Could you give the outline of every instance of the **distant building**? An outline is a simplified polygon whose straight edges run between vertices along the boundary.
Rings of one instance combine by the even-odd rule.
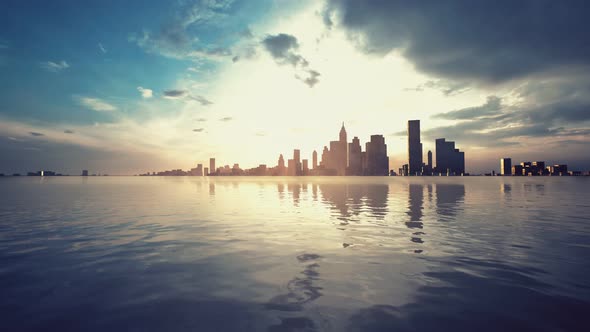
[[[429,150],[427,154],[427,157],[428,165],[427,165],[430,170],[432,170],[433,166],[432,161],[432,152]]]
[[[210,168],[206,167],[204,169],[204,176],[208,176],[209,174],[209,169]]]
[[[299,176],[302,175],[302,167],[300,154],[300,150],[298,149],[294,149],[294,153],[293,156],[295,171],[294,169],[294,174],[295,176]]]
[[[387,176],[389,173],[389,159],[387,155],[387,147],[385,143],[383,135],[371,135],[371,141],[366,143],[367,165],[367,175],[376,176]]]
[[[421,175],[423,162],[422,148],[422,144],[420,138],[420,120],[409,120],[408,123],[408,155],[409,175]]]
[[[88,170],[82,170],[82,172],[81,176],[88,176],[89,173]]]
[[[500,173],[503,177],[504,176],[512,175],[512,165],[511,158],[504,158],[500,159]]]
[[[302,162],[302,174],[300,175],[307,175],[309,174],[308,159],[303,159]]]
[[[188,173],[192,176],[203,176],[203,166],[202,164],[198,164],[196,168],[192,168]]]
[[[312,168],[315,169],[318,167],[318,154],[316,150],[314,150],[312,154]]]
[[[211,158],[210,157],[209,164],[210,175],[216,175],[217,170],[216,169],[215,165],[216,161],[215,158]]]
[[[461,175],[465,173],[465,161],[464,152],[460,151],[461,150],[455,148],[455,142],[451,141],[448,141],[444,138],[440,138],[435,140],[436,153],[436,171],[442,175]]]
[[[285,167],[285,163],[284,158],[282,154],[280,154],[278,161],[277,170],[277,174],[275,174],[279,176],[283,176],[287,175],[287,168]]]
[[[348,144],[349,161],[346,175],[353,175],[355,176],[362,175],[362,149],[360,144],[360,140],[355,136],[352,141],[353,142]]]
[[[290,176],[294,176],[297,174],[296,171],[296,167],[295,160],[293,159],[288,159],[287,171],[287,175]]]

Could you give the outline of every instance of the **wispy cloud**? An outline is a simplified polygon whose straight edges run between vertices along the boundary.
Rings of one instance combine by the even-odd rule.
[[[118,109],[114,106],[98,98],[82,97],[77,97],[79,103],[83,106],[91,110],[99,112],[111,112],[116,110]]]
[[[51,72],[57,72],[61,71],[70,67],[70,66],[66,61],[62,60],[61,62],[55,62],[51,61],[41,62],[40,64],[41,68]]]
[[[233,120],[233,117],[224,117],[220,119],[219,120],[223,122],[227,122]]]
[[[39,132],[29,132],[30,135],[33,136],[37,137],[44,136],[44,134]]]
[[[64,133],[69,134],[74,134],[75,132],[75,131],[68,129],[67,129],[63,131]]]
[[[139,86],[137,89],[140,93],[142,97],[146,99],[154,97],[153,96],[153,90]]]
[[[194,132],[203,132],[204,130],[204,128],[197,128],[192,130]]]
[[[203,106],[207,106],[213,104],[213,102],[200,95],[193,95],[187,90],[174,89],[170,90],[167,90],[163,91],[163,94],[164,98],[169,99],[185,99],[197,101],[199,103]]]
[[[107,53],[107,49],[104,47],[102,43],[98,43],[98,47],[102,54],[106,54]]]

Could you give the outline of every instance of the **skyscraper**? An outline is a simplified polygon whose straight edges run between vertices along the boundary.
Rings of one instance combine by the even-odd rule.
[[[216,173],[215,162],[215,158],[210,158],[209,164],[210,175],[215,175]]]
[[[347,175],[362,175],[362,162],[361,158],[362,150],[359,139],[355,136],[352,141],[353,142],[348,144],[349,160],[347,171]]]
[[[287,174],[287,170],[285,166],[285,163],[284,158],[282,154],[281,153],[278,160],[277,171],[277,175],[281,176],[285,176]]]
[[[302,171],[302,168],[300,154],[300,150],[298,149],[294,149],[294,152],[293,157],[295,170],[294,171],[295,173],[293,174],[297,176],[301,175]]]
[[[300,175],[307,175],[309,174],[308,159],[303,159],[302,162],[302,174]]]
[[[422,171],[423,158],[422,153],[422,144],[420,140],[420,120],[408,120],[408,139],[409,175],[420,175]]]
[[[500,174],[503,176],[507,176],[511,175],[512,169],[512,167],[511,158],[502,158],[500,161]]]
[[[341,129],[339,133],[339,141],[330,141],[330,155],[329,162],[327,166],[329,168],[335,169],[338,176],[346,175],[346,171],[348,164],[348,152],[347,135],[346,130],[343,122]]]
[[[440,138],[435,140],[436,150],[436,171],[444,175],[461,175],[465,173],[465,165],[464,152],[460,151],[461,150],[455,148],[455,142],[451,141],[446,141],[445,138]]]
[[[432,170],[433,167],[432,162],[432,153],[430,149],[427,154],[428,165],[427,165],[430,170]]]
[[[314,150],[312,154],[312,167],[313,169],[317,169],[318,165],[318,155],[316,150]]]
[[[387,176],[389,173],[389,159],[387,155],[387,147],[385,143],[383,135],[371,135],[371,141],[366,143],[367,167],[367,175],[380,176]]]

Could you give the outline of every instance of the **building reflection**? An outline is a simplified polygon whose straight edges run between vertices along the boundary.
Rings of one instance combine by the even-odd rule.
[[[389,186],[385,184],[319,184],[320,193],[323,201],[329,205],[333,210],[337,212],[339,219],[346,223],[352,220],[358,220],[358,216],[364,211],[368,212],[368,215],[376,220],[383,220],[388,212],[387,198],[389,190]]]
[[[436,213],[440,221],[446,221],[455,217],[460,210],[462,210],[461,205],[459,203],[463,202],[465,195],[465,186],[462,184],[436,184]]]

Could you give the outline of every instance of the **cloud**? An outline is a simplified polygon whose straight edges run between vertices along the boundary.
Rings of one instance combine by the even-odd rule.
[[[70,66],[67,62],[62,60],[61,62],[55,62],[51,61],[41,62],[40,64],[41,68],[51,72],[57,72],[61,71],[70,67]]]
[[[505,103],[503,98],[496,96],[489,96],[484,104],[434,115],[433,118],[457,121],[455,124],[433,128],[423,132],[425,136],[431,139],[442,137],[450,138],[467,145],[486,147],[504,146],[518,143],[522,137],[529,138],[548,138],[557,139],[565,137],[578,137],[583,138],[590,133],[590,97],[580,92],[587,90],[584,82],[580,81],[566,88],[562,82],[544,81],[545,89],[553,90],[553,95],[544,97],[544,90],[539,87],[539,82],[531,82],[512,91],[508,95],[518,97],[511,103]],[[586,84],[590,84],[590,79],[586,79]],[[589,145],[590,141],[586,140]]]
[[[140,93],[142,97],[142,98],[146,99],[154,97],[153,96],[153,90],[139,86],[137,89]]]
[[[432,89],[441,91],[445,96],[452,96],[457,95],[470,90],[471,88],[467,82],[458,82],[447,80],[429,80],[424,83],[419,85],[414,88],[408,88],[404,90],[409,91],[416,91],[418,92],[423,91],[426,89]]]
[[[98,98],[82,97],[78,97],[78,102],[83,106],[91,110],[99,112],[110,112],[115,111],[118,109],[116,107]]]
[[[464,109],[452,111],[444,113],[435,114],[433,118],[453,120],[470,120],[478,118],[485,116],[494,115],[498,114],[502,107],[501,103],[502,99],[496,96],[488,96],[486,103],[480,106],[466,108]]]
[[[384,55],[397,50],[422,71],[440,77],[456,80],[473,80],[490,83],[496,83],[527,76],[554,68],[590,65],[590,38],[587,33],[590,29],[590,21],[587,16],[587,0],[575,0],[562,2],[546,1],[513,1],[509,0],[476,2],[456,0],[452,1],[427,1],[377,0],[369,1],[347,0],[328,0],[324,16],[330,18],[328,25],[334,24],[345,29],[353,41],[366,53]]]
[[[45,136],[43,133],[35,132],[30,132],[28,133],[32,136],[38,137]]]
[[[172,90],[165,90],[163,93],[164,98],[171,99],[185,99],[197,101],[199,103],[203,106],[207,106],[212,104],[214,103],[204,97],[199,95],[194,95],[190,94],[187,90],[182,90],[174,89]]]
[[[204,128],[196,128],[198,129],[194,129],[191,131],[196,132],[203,132],[204,130]]]
[[[219,120],[223,122],[227,122],[233,120],[233,117],[224,117],[220,119]]]
[[[74,134],[75,132],[75,131],[67,129],[63,131],[64,133],[69,134]]]
[[[297,38],[291,35],[283,33],[275,35],[269,35],[262,40],[262,44],[267,51],[279,65],[290,65],[302,71],[304,75],[297,74],[295,77],[302,81],[310,87],[312,87],[319,82],[320,73],[317,71],[309,68],[309,62],[297,52],[299,45]]]
[[[205,122],[208,120],[204,118],[199,118],[195,120],[198,122]]]
[[[164,98],[171,99],[176,99],[183,98],[188,95],[188,91],[186,90],[165,90],[163,93]]]
[[[102,54],[106,54],[107,52],[106,48],[104,47],[102,43],[98,43],[98,47]]]
[[[131,35],[129,39],[147,52],[159,54],[168,57],[182,59],[197,59],[220,60],[232,57],[232,51],[228,48],[212,45],[206,45],[198,38],[193,36],[194,29],[203,27],[218,26],[228,17],[234,0],[208,0],[206,1],[185,2],[181,4],[176,13],[160,26],[159,30],[153,33],[145,29],[140,36],[135,35]]]

